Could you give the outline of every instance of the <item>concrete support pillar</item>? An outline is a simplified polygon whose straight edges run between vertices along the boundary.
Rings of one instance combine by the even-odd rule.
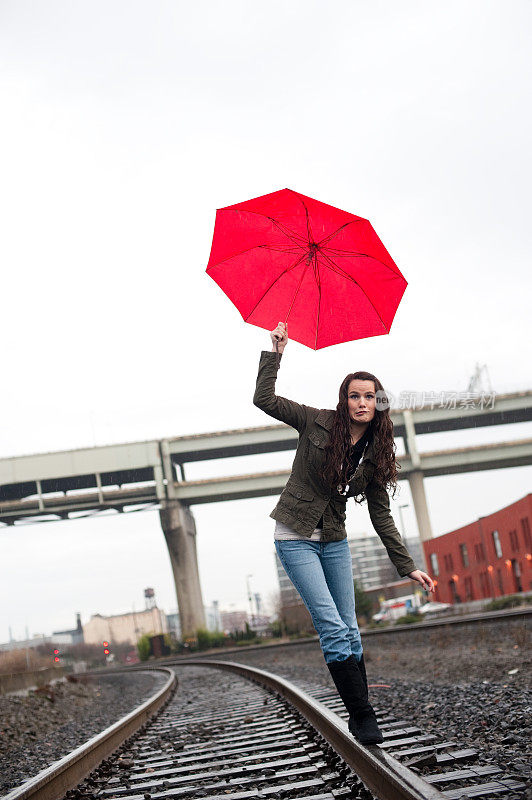
[[[190,508],[173,499],[161,501],[160,518],[161,524],[169,552],[176,590],[182,637],[191,636],[197,629],[206,627],[197,558],[195,521]]]
[[[423,472],[419,468],[421,465],[421,460],[416,444],[416,437],[412,411],[406,408],[403,412],[405,431],[405,448],[410,458],[413,471],[409,474],[408,478],[412,496],[420,538],[422,542],[432,539],[433,535],[426,496],[423,479]]]
[[[422,542],[432,539],[433,535],[423,480],[423,471],[413,471],[408,477],[416,515],[417,524],[420,536]]]

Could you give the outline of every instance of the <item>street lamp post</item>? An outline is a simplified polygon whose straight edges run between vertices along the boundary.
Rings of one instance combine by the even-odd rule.
[[[404,544],[406,544],[406,532],[403,515],[402,510],[403,508],[407,508],[411,504],[399,504],[399,513],[401,524],[401,532]],[[420,592],[418,586],[414,592],[422,597],[423,595],[421,591]]]
[[[249,580],[254,575],[250,574],[246,577],[247,586],[248,598],[250,609],[251,626],[253,627],[255,622],[254,617],[252,602],[252,597]]]
[[[406,535],[404,521],[402,510],[404,508],[410,507],[409,506],[409,504],[401,504],[403,505],[399,505],[399,514],[401,523],[401,527],[402,537],[404,541],[406,539]]]

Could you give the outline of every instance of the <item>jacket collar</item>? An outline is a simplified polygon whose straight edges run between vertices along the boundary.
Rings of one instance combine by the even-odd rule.
[[[335,410],[323,409],[319,411],[319,412],[315,420],[316,424],[320,425],[330,431],[332,428],[335,412]]]
[[[315,423],[331,432],[335,414],[335,410],[325,409],[321,409],[318,414],[315,420]],[[363,461],[367,460],[375,463],[374,450],[374,444],[375,432],[373,435],[366,449],[364,456]]]

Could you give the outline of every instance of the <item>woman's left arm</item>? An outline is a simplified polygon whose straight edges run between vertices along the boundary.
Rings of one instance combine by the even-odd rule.
[[[432,580],[429,575],[417,568],[402,540],[392,518],[388,493],[385,488],[372,479],[368,484],[365,491],[370,517],[374,528],[384,545],[392,562],[402,578],[407,576],[421,584],[424,589],[434,592],[435,588]]]

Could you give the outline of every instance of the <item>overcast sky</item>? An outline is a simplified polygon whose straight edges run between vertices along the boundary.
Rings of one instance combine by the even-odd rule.
[[[2,413],[0,457],[265,424],[272,422],[251,403],[260,350],[269,347],[268,333],[247,324],[206,272],[216,209],[287,186],[369,219],[409,283],[389,334],[314,352],[294,342],[287,347],[278,384],[279,393],[311,405],[334,407],[339,383],[347,372],[363,368],[377,374],[388,391],[464,391],[477,363],[487,364],[493,388],[500,393],[530,389],[530,89],[532,4],[524,0],[377,1],[159,2],[32,2],[3,0],[0,4],[0,146]],[[154,586],[159,604],[167,611],[177,604],[157,511],[0,529],[0,642],[15,636],[73,626],[75,613],[118,613],[143,606],[143,587]],[[222,608],[245,608],[247,575],[265,600],[278,588],[274,566],[272,497],[197,507],[198,555],[205,604],[219,599]],[[425,480],[433,528],[437,536],[508,504],[531,491],[531,466]],[[532,424],[420,437],[420,449],[427,450],[532,436]],[[189,478],[290,467],[291,453],[190,467]],[[350,504],[348,533],[372,530],[367,511]],[[400,484],[408,533],[417,533],[407,481]]]

